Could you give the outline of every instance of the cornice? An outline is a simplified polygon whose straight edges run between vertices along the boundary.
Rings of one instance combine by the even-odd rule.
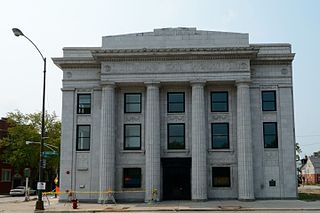
[[[237,47],[235,48],[176,48],[154,49],[149,49],[145,48],[141,49],[109,49],[95,50],[91,51],[93,56],[95,60],[100,61],[154,61],[177,60],[200,60],[223,59],[251,59],[255,58],[258,52],[258,49],[253,47]]]
[[[91,57],[78,57],[80,58],[73,57],[67,58],[63,57],[65,58],[52,58],[53,62],[61,69],[70,69],[74,68],[79,69],[84,68],[95,68],[100,69],[101,67],[101,63],[98,62]]]
[[[252,60],[251,60],[250,64],[253,65],[269,65],[273,64],[280,65],[290,65],[292,62],[294,58],[295,54],[294,53],[290,53],[288,54],[258,54],[258,57]]]

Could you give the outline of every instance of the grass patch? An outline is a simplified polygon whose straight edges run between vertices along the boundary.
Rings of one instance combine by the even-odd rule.
[[[308,201],[315,201],[320,200],[320,194],[306,193],[299,193],[299,200]]]

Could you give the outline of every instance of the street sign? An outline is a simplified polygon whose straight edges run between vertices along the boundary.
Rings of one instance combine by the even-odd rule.
[[[26,177],[30,177],[30,168],[25,168],[24,171],[24,176]]]
[[[58,152],[50,151],[44,151],[43,153],[43,157],[47,158],[48,157],[58,156]]]
[[[45,190],[46,188],[46,182],[37,182],[37,190]]]

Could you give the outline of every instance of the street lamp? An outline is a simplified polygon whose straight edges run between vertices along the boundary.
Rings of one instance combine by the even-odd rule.
[[[15,36],[22,36],[32,43],[32,44],[37,50],[41,56],[42,59],[44,64],[43,77],[43,88],[42,107],[42,114],[41,129],[40,148],[40,160],[39,165],[40,163],[39,170],[39,182],[43,182],[43,152],[45,128],[45,97],[46,77],[46,59],[42,54],[38,48],[33,42],[33,41],[23,34],[22,31],[17,28],[13,28],[12,30]],[[38,190],[38,200],[37,200],[35,209],[38,210],[44,210],[44,207],[42,199],[42,189]]]

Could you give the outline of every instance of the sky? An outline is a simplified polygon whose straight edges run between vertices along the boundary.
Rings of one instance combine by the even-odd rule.
[[[154,28],[175,27],[195,27],[199,30],[219,31],[249,33],[250,43],[291,43],[293,51],[296,55],[293,63],[294,77],[294,97],[296,140],[301,146],[303,155],[309,155],[320,150],[320,97],[318,93],[320,89],[319,51],[320,27],[320,1],[314,0],[219,0],[85,0],[2,0],[0,4],[0,60],[1,64],[0,77],[0,117],[5,117],[8,112],[19,110],[24,113],[32,113],[41,111],[42,99],[43,62],[36,50],[24,37],[14,37],[11,28],[18,28],[36,44],[47,60],[46,108],[50,113],[55,112],[59,117],[61,113],[61,99],[62,71],[52,63],[51,57],[62,57],[62,47],[84,47],[101,46],[101,36],[140,32],[151,32]]]

